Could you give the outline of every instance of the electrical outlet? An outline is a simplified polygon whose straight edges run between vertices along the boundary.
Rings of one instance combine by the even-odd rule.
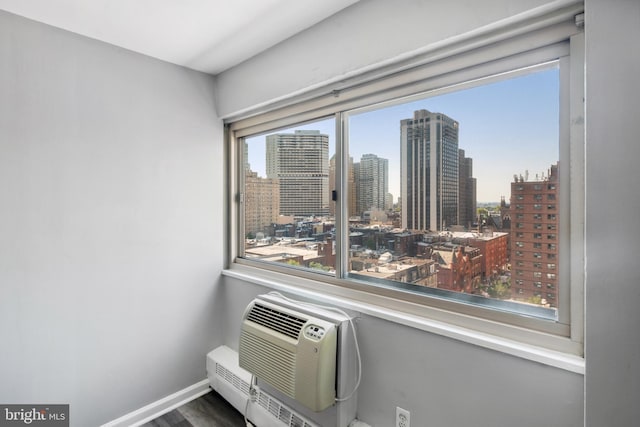
[[[395,427],[410,427],[410,413],[409,411],[399,407],[396,407],[396,420]]]

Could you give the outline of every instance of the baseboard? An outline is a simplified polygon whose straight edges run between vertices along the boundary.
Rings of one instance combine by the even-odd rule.
[[[164,414],[209,392],[209,380],[205,379],[184,389],[127,414],[119,418],[102,425],[101,427],[136,427],[148,422]]]

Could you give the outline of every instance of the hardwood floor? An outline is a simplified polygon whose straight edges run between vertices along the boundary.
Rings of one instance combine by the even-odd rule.
[[[168,413],[145,424],[140,427],[245,427],[244,417],[215,391],[211,391],[205,395],[186,404]]]

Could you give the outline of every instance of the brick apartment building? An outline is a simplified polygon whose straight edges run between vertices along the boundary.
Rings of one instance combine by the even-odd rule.
[[[511,184],[511,238],[512,292],[513,297],[524,301],[543,302],[557,308],[558,287],[559,245],[559,195],[558,163],[551,166],[548,176],[532,181],[516,176]]]

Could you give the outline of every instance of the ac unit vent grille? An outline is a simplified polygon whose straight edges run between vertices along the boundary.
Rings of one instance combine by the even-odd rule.
[[[258,324],[283,334],[297,340],[302,329],[307,320],[263,305],[255,303],[247,316],[247,319]]]
[[[258,377],[263,379],[286,394],[291,397],[295,397],[295,381],[296,357],[295,353],[290,352],[269,341],[249,333],[243,333],[240,338],[240,365],[249,367]],[[249,348],[253,351],[243,351],[244,348]]]

